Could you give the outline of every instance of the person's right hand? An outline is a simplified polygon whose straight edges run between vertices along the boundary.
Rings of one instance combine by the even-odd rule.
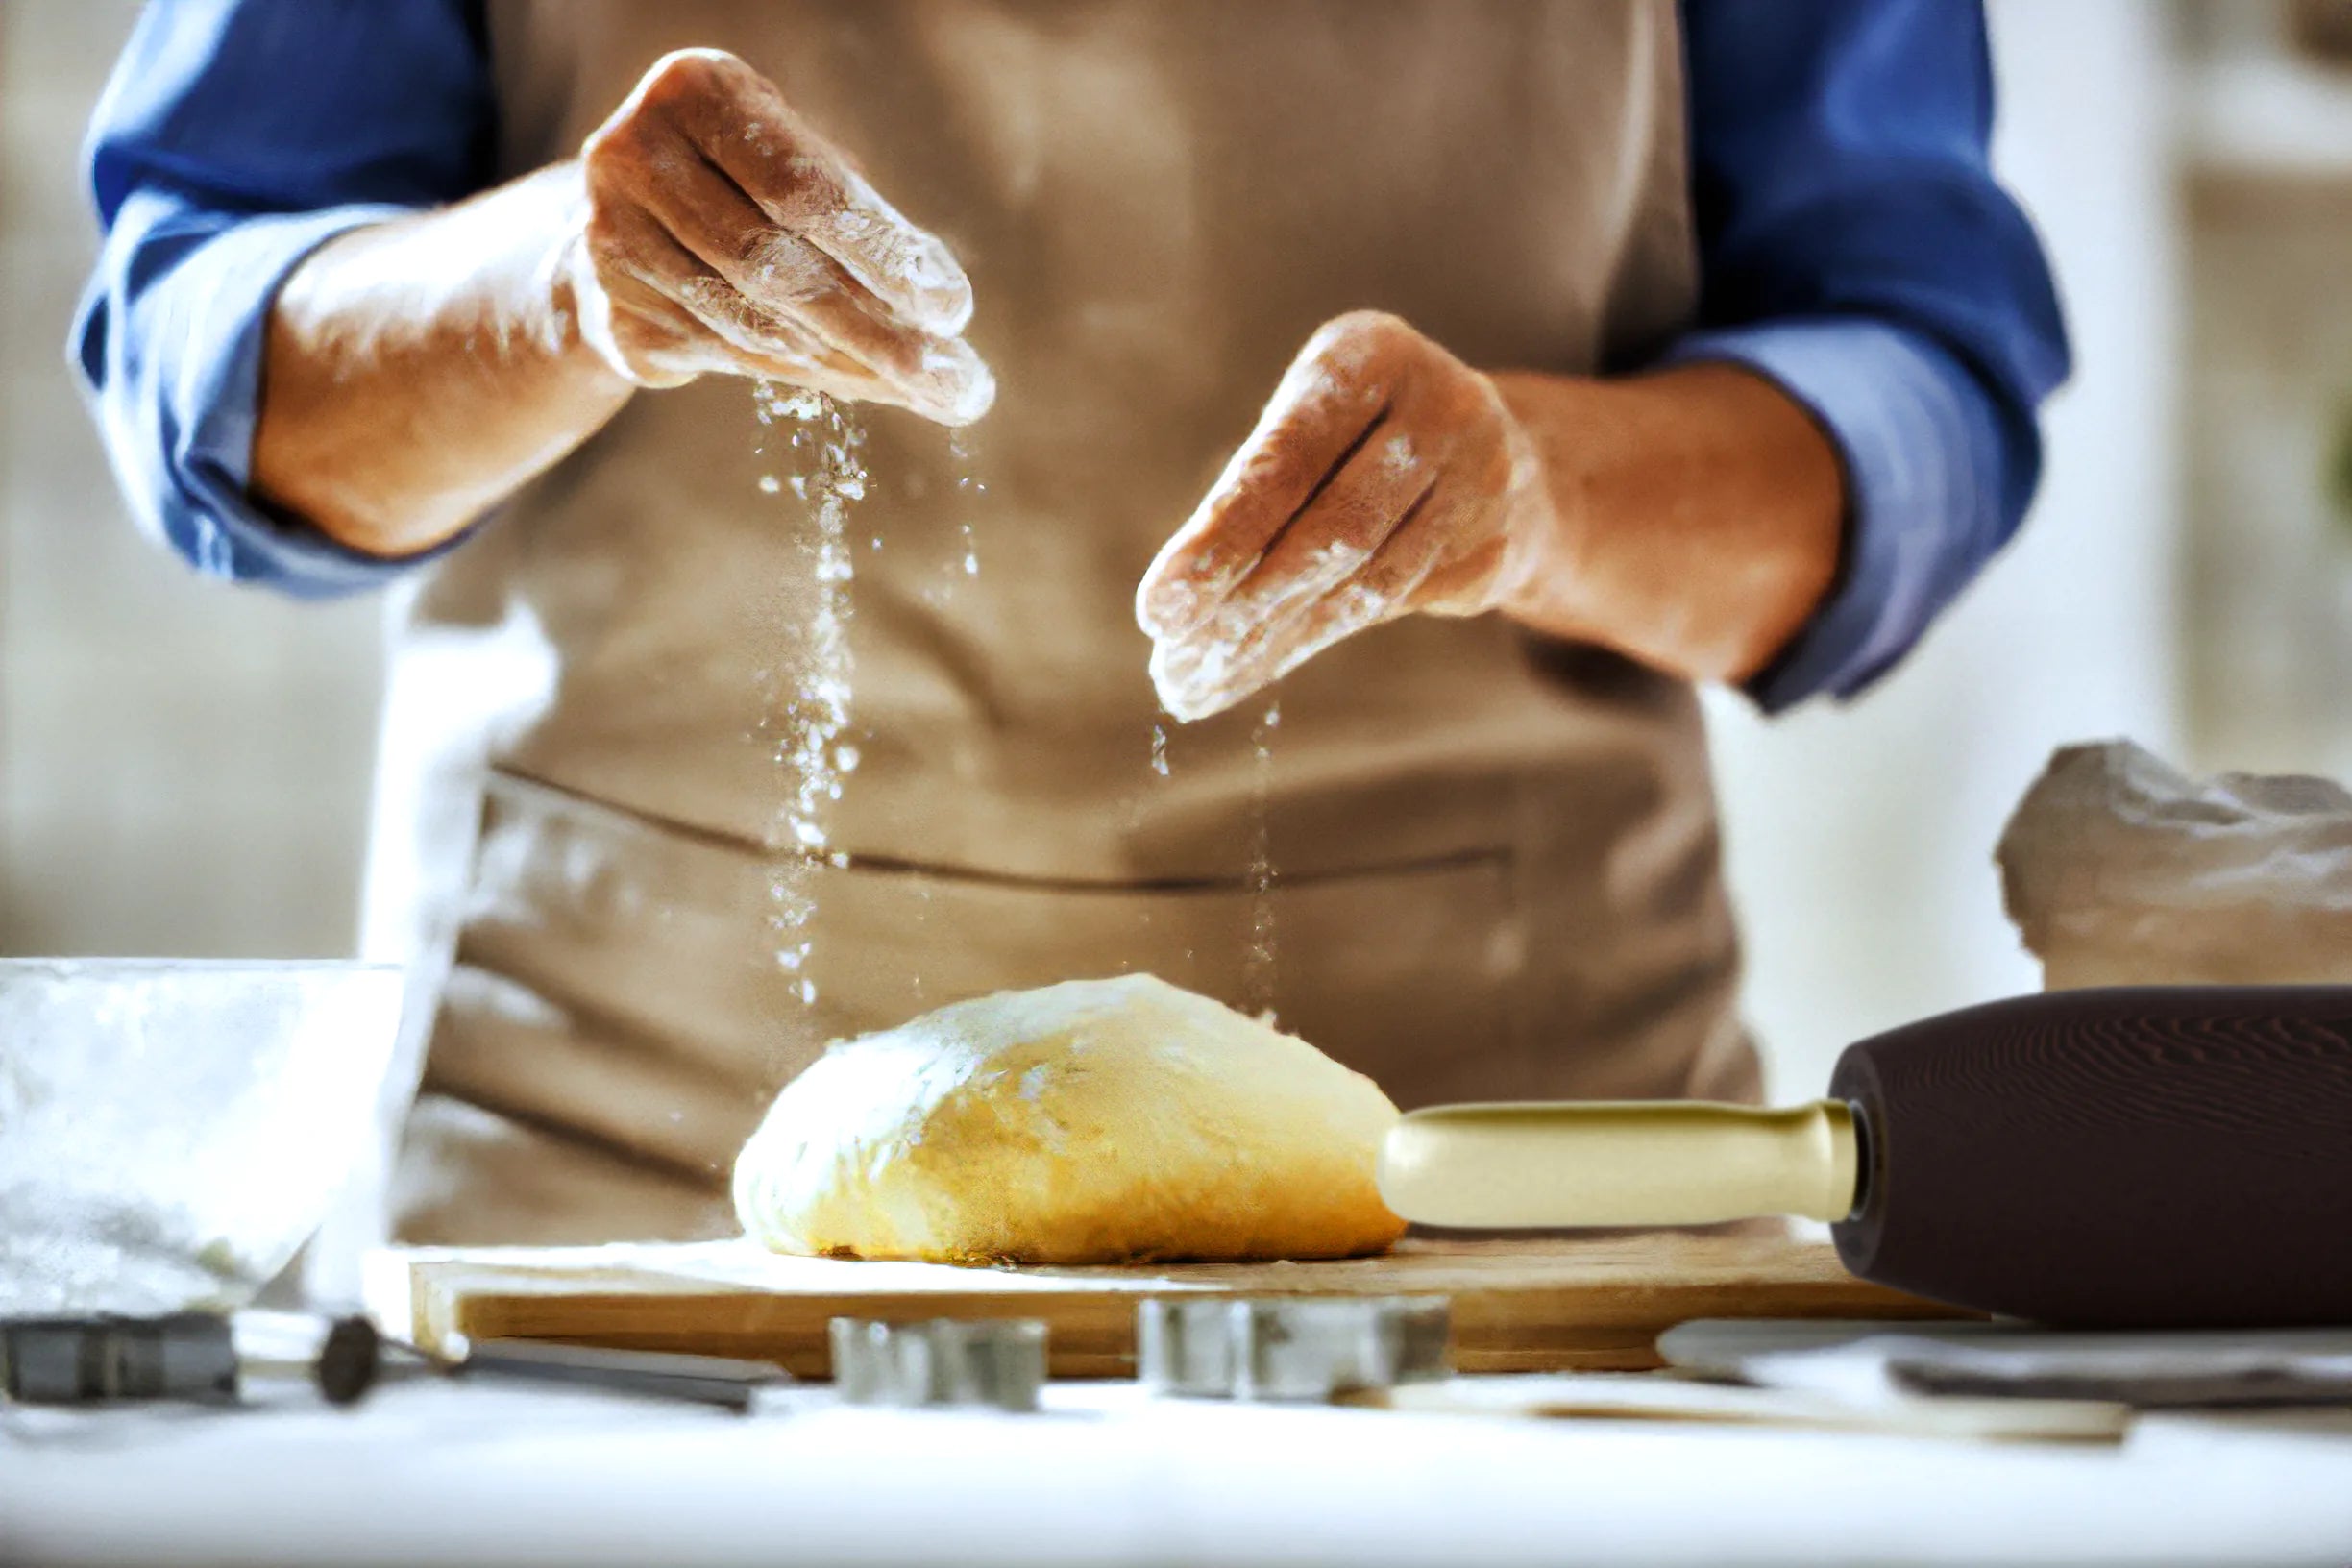
[[[907,221],[833,148],[793,113],[774,86],[736,57],[717,50],[687,50],[656,61],[622,107],[585,141],[579,160],[584,195],[560,255],[585,339],[617,374],[639,386],[674,386],[709,372],[768,379],[848,399],[896,404],[946,425],[966,425],[985,413],[995,395],[992,375],[961,334],[972,311],[970,282],[944,243]]]

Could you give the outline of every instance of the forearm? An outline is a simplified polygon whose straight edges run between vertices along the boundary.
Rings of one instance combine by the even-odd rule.
[[[1836,576],[1846,501],[1840,463],[1830,440],[1790,397],[1761,376],[1709,363],[1611,381],[1526,372],[1498,374],[1495,386],[1528,438],[1551,504],[1514,544],[1498,597],[1504,612],[1545,633],[1609,646],[1639,661],[1688,678],[1737,682],[1756,674],[1794,637],[1827,593]]]
[[[563,248],[582,197],[577,166],[551,167],[453,207],[351,232],[321,247],[290,276],[274,304],[268,326],[251,479],[256,496],[352,550],[387,558],[418,553],[445,541],[578,444],[615,413],[633,389],[585,343]]]
[[[776,86],[730,54],[686,49],[662,58],[582,147],[581,156],[450,208],[354,233],[320,249],[282,289],[270,318],[251,488],[347,547],[374,555],[411,555],[444,541],[609,420],[636,386],[667,387],[714,372],[768,379],[841,397],[893,404],[951,426],[980,418],[994,396],[993,377],[961,334],[972,311],[970,284],[945,243],[910,223],[785,103]]]

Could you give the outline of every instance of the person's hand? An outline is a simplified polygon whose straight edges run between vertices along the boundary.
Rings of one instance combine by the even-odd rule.
[[[945,244],[904,219],[845,159],[791,110],[774,86],[732,54],[693,49],[664,57],[582,148],[578,209],[558,252],[587,342],[615,373],[635,385],[671,386],[709,372],[765,378],[850,399],[896,404],[950,426],[976,420],[993,401],[993,378],[961,334],[973,307],[969,282]]]
[[[1285,377],[1254,429],[1196,511],[1164,546],[1138,590],[1137,619],[1155,641],[1150,669],[1164,705],[1180,720],[1200,719],[1231,706],[1345,636],[1409,612],[1468,616],[1504,605],[1527,556],[1559,532],[1532,444],[1493,383],[1394,316],[1362,311],[1336,318],[1315,333]]]

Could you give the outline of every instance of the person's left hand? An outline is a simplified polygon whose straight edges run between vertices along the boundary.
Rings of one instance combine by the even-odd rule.
[[[1557,526],[1531,442],[1489,378],[1474,371],[1395,316],[1364,311],[1335,318],[1315,333],[1289,369],[1254,429],[1195,512],[1163,549],[1138,589],[1137,619],[1155,641],[1150,669],[1164,705],[1180,720],[1197,720],[1230,707],[1346,635],[1411,612],[1469,616],[1503,604],[1515,569]]]

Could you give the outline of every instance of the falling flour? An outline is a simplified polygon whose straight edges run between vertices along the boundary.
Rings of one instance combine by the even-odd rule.
[[[1281,723],[1280,700],[1271,700],[1253,728],[1254,756],[1250,814],[1251,860],[1247,883],[1251,900],[1249,946],[1245,952],[1243,973],[1243,1011],[1269,1021],[1273,1020],[1276,973],[1276,933],[1269,819],[1273,759],[1272,739]]]
[[[960,498],[987,493],[987,485],[975,478],[971,471],[972,453],[970,439],[965,430],[959,429],[951,434],[950,447],[958,470],[957,488]],[[980,565],[976,551],[976,538],[969,515],[968,511],[958,519],[963,551],[961,565],[964,576],[974,578],[979,575]]]
[[[798,977],[797,993],[806,1005],[818,1000],[817,983],[809,970],[814,943],[808,928],[814,912],[811,870],[818,861],[845,866],[846,856],[832,846],[827,822],[860,754],[848,738],[852,664],[849,630],[854,566],[846,526],[849,510],[867,492],[863,429],[840,405],[822,394],[761,382],[755,386],[755,408],[762,427],[789,429],[790,475],[780,486],[772,474],[758,481],[761,491],[774,495],[786,488],[805,503],[809,528],[800,546],[811,566],[812,602],[796,632],[800,643],[796,679],[782,705],[784,725],[772,753],[781,787],[776,834],[781,851],[771,878],[769,919],[777,966]]]

